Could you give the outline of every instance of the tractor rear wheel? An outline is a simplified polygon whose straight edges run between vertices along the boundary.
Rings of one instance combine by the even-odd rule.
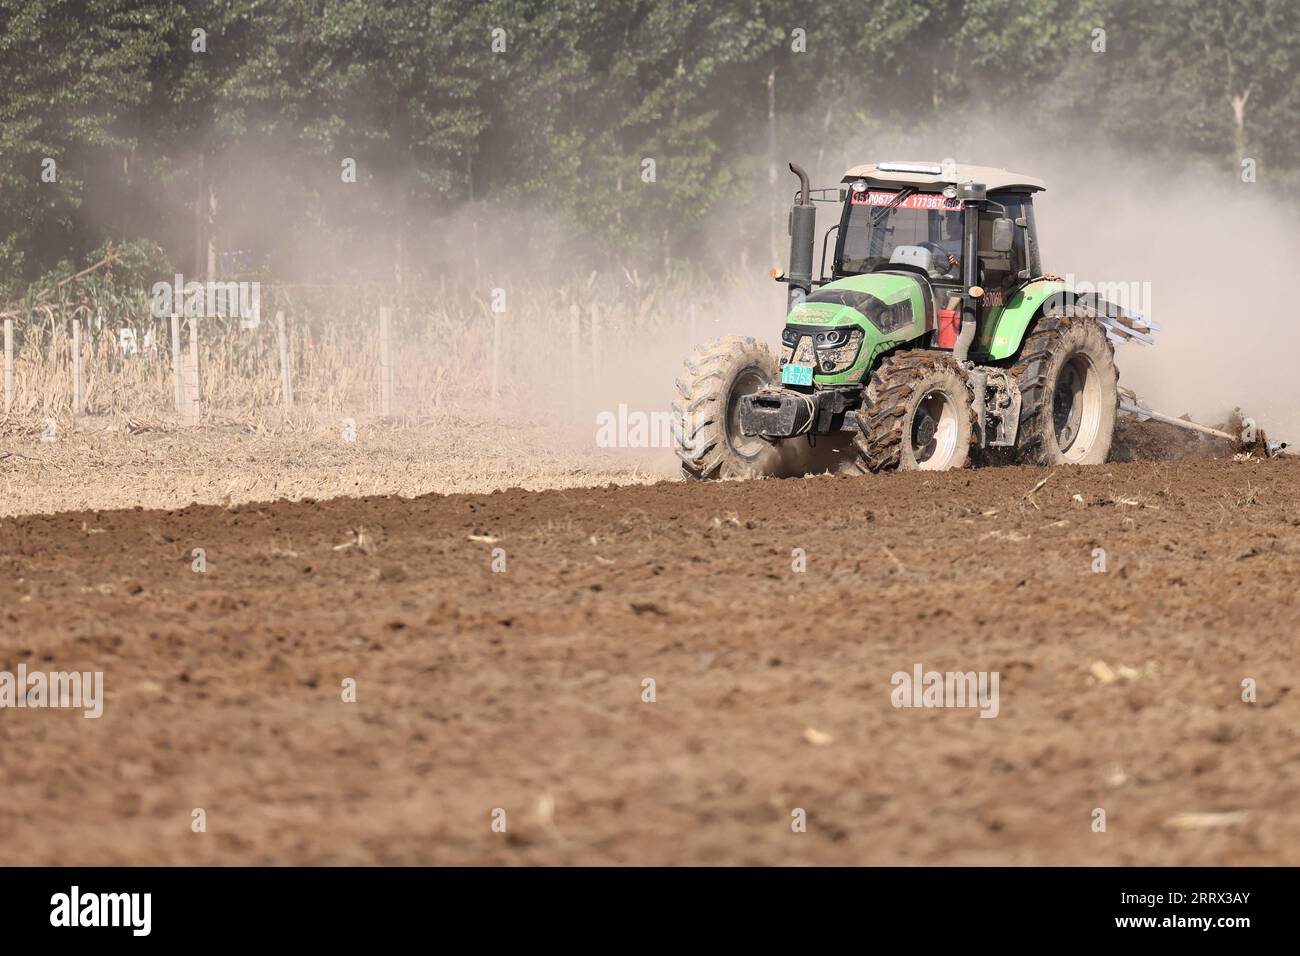
[[[1105,463],[1113,441],[1118,396],[1113,347],[1097,320],[1079,315],[1048,314],[1040,318],[1034,331],[1025,341],[1019,358],[1012,368],[1022,394],[1021,416],[1015,445],[1019,462],[1043,465]]]
[[[969,459],[974,424],[969,387],[959,365],[947,354],[926,350],[896,352],[884,358],[869,380],[857,418],[859,432],[854,441],[859,471],[870,473],[897,470],[941,470],[964,467]]]
[[[686,479],[745,478],[772,476],[783,473],[783,450],[761,437],[744,435],[739,428],[739,399],[779,380],[778,363],[765,344],[748,337],[729,336],[697,345],[685,363],[685,374],[676,381],[676,399],[673,404],[673,430],[676,449]]]

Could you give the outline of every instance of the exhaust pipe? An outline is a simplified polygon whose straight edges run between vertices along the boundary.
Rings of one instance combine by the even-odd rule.
[[[985,184],[969,182],[961,185],[958,193],[963,205],[962,280],[963,285],[961,326],[953,352],[953,359],[959,363],[965,362],[975,337],[978,305],[977,298],[970,293],[978,284],[978,212],[987,195]]]
[[[810,182],[806,170],[794,163],[790,163],[789,168],[800,180],[800,190],[796,204],[791,208],[788,230],[791,239],[789,262],[787,273],[787,314],[811,292],[816,222],[815,217],[815,208],[810,198]]]

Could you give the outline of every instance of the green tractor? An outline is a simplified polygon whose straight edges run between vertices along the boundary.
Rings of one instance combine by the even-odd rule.
[[[806,172],[791,163],[801,185],[790,215],[790,269],[772,274],[787,285],[787,313],[779,357],[753,338],[727,337],[700,345],[686,362],[673,406],[676,450],[688,479],[793,475],[811,471],[819,443],[841,449],[860,471],[939,470],[993,462],[1097,464],[1106,460],[1111,447],[1119,398],[1112,342],[1128,338],[1149,342],[1155,324],[1091,293],[1075,294],[1060,278],[1042,271],[1032,200],[1043,181],[1004,170],[948,163],[874,163],[851,168],[838,187],[811,190]],[[840,206],[838,221],[823,236],[820,278],[813,277],[816,201]],[[825,259],[834,235],[830,275]]]

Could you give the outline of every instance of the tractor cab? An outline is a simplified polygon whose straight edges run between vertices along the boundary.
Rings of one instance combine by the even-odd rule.
[[[826,234],[837,233],[831,276],[826,277],[824,245],[821,283],[844,276],[909,265],[928,272],[930,278],[946,277],[949,285],[961,278],[951,276],[945,254],[958,255],[969,218],[977,233],[981,268],[1011,282],[1027,271],[1035,274],[1038,257],[1032,210],[1032,193],[1046,188],[1040,179],[996,168],[958,164],[884,163],[856,166],[846,172],[840,190],[841,216]],[[1001,248],[998,220],[1009,219],[1012,224],[1010,249]],[[962,188],[973,186],[984,187],[976,193]],[[925,250],[930,255],[920,257],[915,249]]]
[[[801,171],[799,199],[791,214],[791,265],[787,303],[788,323],[802,303],[819,301],[819,291],[846,288],[865,294],[892,287],[886,276],[906,276],[915,287],[914,308],[929,347],[956,352],[963,361],[973,345],[980,352],[990,343],[985,335],[975,340],[977,329],[991,329],[998,312],[1019,287],[1041,273],[1031,194],[1046,187],[1039,179],[997,168],[949,163],[886,162],[849,168],[837,190],[810,190]],[[816,203],[839,203],[839,220],[823,233],[819,276],[813,278],[811,257]]]
[[[851,168],[844,177],[840,221],[830,230],[836,235],[829,277],[824,254],[818,287],[846,277],[882,273],[912,273],[921,286],[927,314],[934,313],[935,347],[954,349],[959,313],[964,314],[972,307],[977,324],[1001,306],[1017,287],[1040,273],[1031,194],[1044,185],[1032,177],[989,167],[916,163],[882,163]],[[973,286],[982,292],[963,310],[962,303]],[[967,255],[967,242],[974,244],[974,256]],[[972,270],[964,269],[968,258],[975,260]]]

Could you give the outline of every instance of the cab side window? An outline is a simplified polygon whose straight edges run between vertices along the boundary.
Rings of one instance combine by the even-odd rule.
[[[997,253],[992,251],[992,235],[993,221],[1003,215],[1013,221],[1025,215],[1025,197],[1014,194],[999,194],[989,197],[1006,208],[1006,213],[990,210],[981,215],[979,226],[979,246],[981,261],[985,267],[988,282],[999,286],[1013,284],[1019,281],[1018,275],[1029,268],[1026,244],[1027,230],[1016,226],[1013,230],[1013,245],[1009,253]]]

